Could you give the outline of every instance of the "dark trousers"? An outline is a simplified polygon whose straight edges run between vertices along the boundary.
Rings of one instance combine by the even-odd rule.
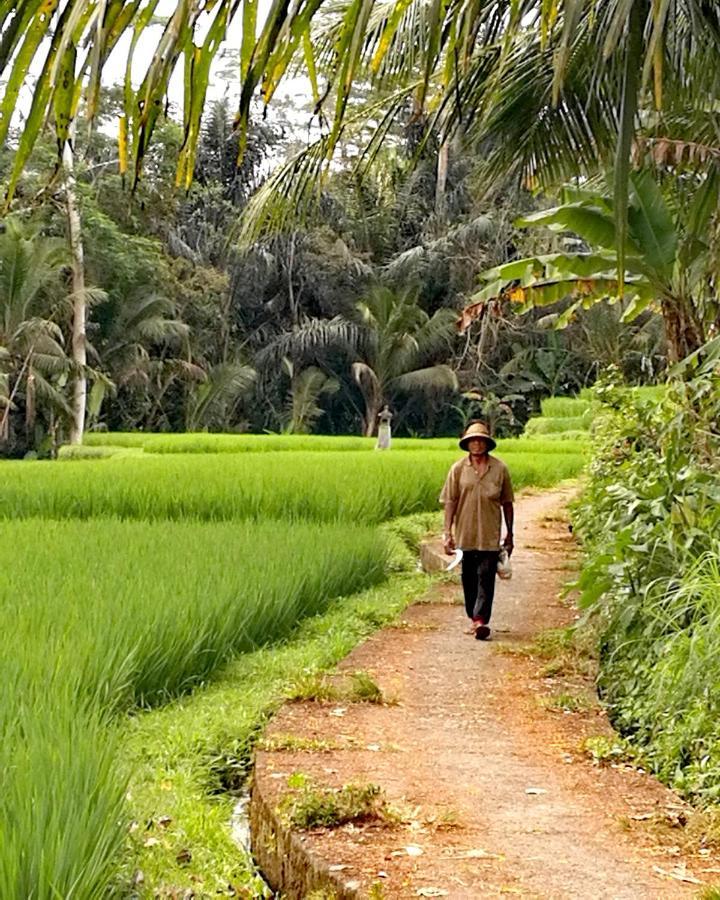
[[[465,606],[468,617],[475,620],[480,619],[484,624],[488,624],[491,616],[499,551],[488,551],[470,550],[463,553],[462,562],[462,583],[464,594]]]

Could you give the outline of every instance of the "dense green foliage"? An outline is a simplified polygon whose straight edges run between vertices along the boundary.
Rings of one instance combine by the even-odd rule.
[[[481,270],[521,255],[553,250],[556,238],[526,236],[511,224],[517,214],[533,212],[538,202],[525,191],[500,183],[490,199],[477,188],[478,159],[462,145],[453,149],[448,166],[443,217],[436,214],[438,148],[428,145],[419,156],[401,116],[373,170],[358,181],[350,164],[338,166],[324,186],[321,203],[306,220],[241,250],[231,239],[250,196],[266,176],[268,156],[283,158],[293,131],[280,109],[251,130],[243,169],[235,172],[231,109],[226,101],[211,105],[201,134],[196,183],[187,196],[174,192],[169,181],[183,129],[170,116],[156,129],[152,163],[132,200],[123,191],[122,180],[113,171],[117,151],[108,133],[119,112],[120,93],[111,92],[98,110],[102,129],[89,137],[78,127],[76,173],[88,290],[88,428],[113,430],[359,433],[372,431],[378,403],[391,403],[394,434],[411,436],[456,435],[469,418],[488,417],[499,434],[517,435],[544,395],[579,390],[605,365],[617,362],[631,380],[642,380],[663,367],[662,341],[657,321],[650,319],[640,335],[622,324],[616,308],[581,311],[564,334],[549,328],[545,310],[518,319],[504,303],[472,325],[469,340],[458,337],[453,325]],[[67,259],[52,271],[32,310],[33,319],[19,319],[11,334],[0,336],[11,355],[0,358],[0,417],[10,408],[0,440],[0,455],[53,454],[66,438],[73,364]],[[17,212],[4,226],[20,231],[39,259],[48,239],[61,244],[67,228],[62,204],[34,203],[50,176],[55,144],[49,135],[41,140],[22,180]],[[0,318],[18,306],[0,281]],[[42,324],[50,338],[35,346],[27,337]]]
[[[594,425],[597,454],[590,468],[590,480],[575,519],[588,556],[580,581],[583,603],[589,607],[590,622],[600,631],[600,691],[616,727],[638,744],[656,772],[682,790],[706,801],[720,799],[720,710],[717,687],[720,677],[718,634],[720,586],[720,473],[717,466],[720,455],[720,345],[717,340],[687,360],[677,378],[670,380],[664,398],[655,403],[642,402],[608,378],[595,391],[602,410]]]
[[[577,310],[609,298],[621,301],[623,322],[635,322],[648,307],[662,314],[671,358],[676,362],[705,342],[716,329],[720,312],[713,287],[716,253],[712,223],[717,210],[720,182],[714,169],[707,178],[668,180],[662,186],[648,168],[630,173],[630,204],[620,217],[610,194],[569,186],[564,205],[531,214],[520,220],[520,224],[576,233],[582,241],[581,249],[517,259],[482,274],[486,284],[474,299],[480,301],[508,294],[525,308],[552,305],[569,296],[574,300],[557,319],[558,323],[568,322]],[[627,237],[622,246],[615,224],[627,215]]]

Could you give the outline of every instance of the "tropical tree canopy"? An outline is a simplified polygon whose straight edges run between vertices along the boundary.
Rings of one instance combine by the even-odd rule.
[[[361,393],[364,402],[363,429],[367,436],[374,434],[379,413],[386,402],[396,400],[413,391],[453,390],[457,388],[457,377],[448,365],[436,362],[436,358],[448,352],[454,331],[454,312],[448,308],[440,309],[430,317],[418,304],[417,296],[410,292],[396,293],[386,288],[375,287],[366,298],[358,302],[350,319],[312,320],[288,332],[268,347],[262,355],[262,362],[266,365],[281,357],[298,358],[308,357],[317,358],[329,349],[342,349],[350,359],[349,370]]]
[[[368,152],[375,153],[401,105],[411,102],[417,117],[429,117],[428,127],[446,137],[459,128],[481,140],[496,139],[489,155],[491,166],[507,165],[508,158],[527,175],[547,180],[616,154],[616,209],[627,195],[627,175],[638,110],[663,110],[663,115],[644,115],[643,131],[652,142],[681,140],[688,155],[700,158],[717,151],[715,102],[720,74],[720,9],[699,0],[604,2],[600,0],[503,0],[439,3],[417,0],[396,2],[303,0],[290,4],[275,0],[261,24],[256,0],[215,0],[195,3],[181,0],[163,23],[140,85],[132,85],[131,68],[139,38],[157,26],[158,0],[28,0],[19,4],[0,1],[0,77],[7,81],[0,112],[0,145],[5,143],[22,84],[34,66],[40,70],[7,187],[10,197],[48,114],[54,118],[59,154],[68,140],[82,99],[91,123],[98,111],[102,71],[123,34],[131,34],[119,137],[120,168],[137,182],[154,130],[164,110],[170,77],[178,64],[184,67],[183,137],[177,168],[177,183],[187,187],[191,181],[212,64],[233,20],[240,22],[238,131],[242,156],[252,103],[258,89],[265,104],[271,101],[284,75],[299,68],[308,76],[323,134],[303,175],[315,178],[353,116],[349,100],[356,84],[371,81],[379,97],[368,111],[377,120]],[[688,118],[703,126],[700,140],[687,141]]]

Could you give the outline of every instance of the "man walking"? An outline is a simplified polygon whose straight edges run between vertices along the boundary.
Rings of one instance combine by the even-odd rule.
[[[449,556],[458,548],[463,551],[462,566],[462,581],[466,611],[471,623],[469,631],[479,640],[487,640],[490,635],[489,623],[492,611],[496,572],[500,553],[501,521],[501,509],[505,519],[506,535],[502,545],[510,556],[513,550],[514,498],[510,476],[506,464],[490,454],[496,445],[485,422],[476,421],[469,424],[458,444],[468,455],[454,464],[450,469],[440,496],[440,502],[444,504],[444,550]]]

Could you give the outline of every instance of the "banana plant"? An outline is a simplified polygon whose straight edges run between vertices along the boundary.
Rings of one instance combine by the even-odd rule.
[[[623,321],[630,322],[647,309],[660,313],[664,321],[670,361],[677,361],[699,347],[720,323],[720,307],[713,288],[718,273],[714,239],[713,218],[717,208],[720,177],[714,168],[699,185],[687,211],[666,201],[658,181],[646,169],[631,173],[627,236],[617,230],[613,198],[605,194],[573,188],[566,189],[564,204],[520,218],[517,225],[528,227],[545,227],[557,233],[577,236],[582,249],[518,259],[482,273],[483,285],[461,315],[460,328],[464,330],[481,315],[490,301],[507,300],[519,306],[520,312],[570,299],[569,305],[555,322],[559,328],[569,323],[580,308],[588,308],[599,301],[623,302]]]

